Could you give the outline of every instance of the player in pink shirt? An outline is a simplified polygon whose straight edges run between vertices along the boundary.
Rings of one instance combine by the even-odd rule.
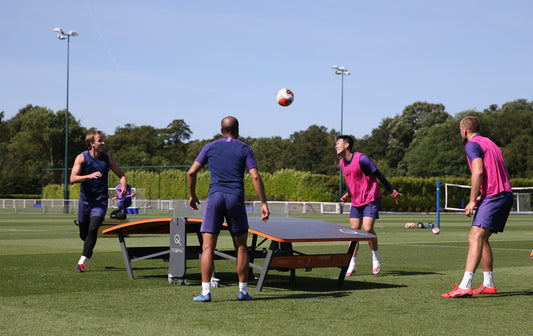
[[[469,202],[464,209],[467,217],[474,216],[469,237],[469,249],[463,279],[460,284],[451,291],[440,296],[447,298],[468,297],[472,295],[497,293],[493,277],[493,256],[489,241],[490,236],[494,233],[503,232],[509,214],[513,203],[513,195],[507,171],[500,148],[489,139],[479,135],[480,123],[477,118],[469,116],[462,119],[460,123],[460,131],[465,147],[468,162],[471,172],[471,192]],[[484,278],[483,284],[472,290],[471,286],[475,271],[481,262]],[[474,215],[475,208],[477,211]]]
[[[337,153],[341,158],[339,164],[342,170],[349,192],[345,193],[340,199],[343,204],[349,198],[351,198],[350,225],[352,228],[359,229],[363,228],[364,231],[375,235],[374,226],[375,220],[379,218],[378,212],[381,199],[381,195],[377,182],[377,178],[385,185],[395,200],[403,195],[396,191],[378,169],[372,161],[364,154],[357,152],[352,152],[353,140],[350,136],[341,135],[337,139],[335,148]],[[372,274],[379,274],[381,270],[378,249],[378,244],[377,239],[368,242],[372,252],[373,265]],[[359,245],[357,245],[350,262],[346,275],[349,276],[357,272],[356,261],[356,257]]]

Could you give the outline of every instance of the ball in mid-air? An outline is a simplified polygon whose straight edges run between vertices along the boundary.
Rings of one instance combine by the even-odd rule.
[[[432,232],[437,235],[438,234],[440,233],[440,229],[437,227],[436,227],[432,229]]]
[[[279,90],[276,95],[276,100],[278,104],[285,107],[291,105],[294,99],[294,95],[292,91],[290,89],[284,88],[280,90]]]

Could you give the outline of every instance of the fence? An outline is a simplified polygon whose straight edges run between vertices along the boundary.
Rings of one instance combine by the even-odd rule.
[[[65,200],[61,199],[0,199],[0,213],[29,213],[42,214],[53,213],[57,214],[62,213],[77,214],[78,204],[78,199],[72,199],[67,201],[67,206],[65,206]],[[296,202],[270,201],[269,206],[272,215],[284,215],[314,213],[340,213],[341,207],[344,214],[350,212],[350,203],[345,203],[343,208],[340,203],[316,202]],[[183,216],[198,216],[198,212],[193,212],[189,209],[188,200],[143,200],[137,199],[135,203],[135,209],[139,214],[164,213],[173,214]],[[247,211],[249,215],[259,215],[261,210],[261,202],[255,201],[253,202],[246,202]],[[110,199],[108,205],[110,209],[116,208],[117,202]],[[199,207],[199,211],[203,211],[204,202],[202,201]]]

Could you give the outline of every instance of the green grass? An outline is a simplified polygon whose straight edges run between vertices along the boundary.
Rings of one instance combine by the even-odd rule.
[[[192,298],[200,292],[199,261],[188,261],[187,277],[191,284],[187,286],[170,285],[166,278],[168,265],[158,259],[133,263],[136,280],[128,280],[117,238],[99,238],[93,258],[87,263],[87,272],[80,274],[73,270],[83,247],[72,222],[73,215],[51,214],[0,214],[0,334],[11,335],[306,335],[463,335],[471,334],[502,335],[530,335],[533,327],[531,311],[533,268],[529,253],[533,247],[533,215],[512,215],[504,233],[491,237],[495,258],[495,280],[499,291],[498,295],[474,297],[469,299],[444,299],[439,296],[462,278],[467,250],[467,238],[470,220],[463,215],[448,215],[441,218],[441,235],[433,235],[429,229],[404,229],[405,222],[433,221],[435,216],[415,215],[383,215],[376,223],[382,266],[382,276],[372,276],[370,251],[366,243],[362,245],[358,258],[359,273],[345,280],[343,287],[335,287],[339,271],[335,268],[315,269],[310,272],[297,270],[295,283],[288,283],[288,273],[271,271],[262,292],[255,292],[255,282],[250,283],[250,291],[255,301],[237,302],[237,282],[233,261],[216,261],[216,272],[221,281],[220,287],[212,289],[213,303],[193,303]],[[295,249],[314,252],[345,251],[346,243],[315,244],[295,244]],[[168,236],[130,238],[130,245],[168,244]],[[347,215],[315,215],[310,217],[343,224],[348,222]],[[220,249],[231,248],[230,240],[224,232],[219,242]],[[480,269],[474,279],[474,287],[483,282]],[[139,215],[129,219],[149,218]]]

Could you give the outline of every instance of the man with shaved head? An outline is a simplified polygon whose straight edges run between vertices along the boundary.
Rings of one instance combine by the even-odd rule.
[[[237,270],[239,281],[239,287],[238,300],[250,300],[254,299],[248,294],[247,285],[249,262],[247,248],[248,222],[244,200],[244,174],[247,170],[251,176],[255,190],[261,202],[262,221],[268,220],[269,212],[264,186],[258,170],[254,154],[251,147],[238,139],[239,135],[239,123],[236,118],[229,116],[222,119],[221,124],[221,131],[223,138],[214,141],[204,146],[188,172],[189,205],[193,210],[198,210],[199,199],[196,194],[196,188],[197,172],[207,164],[210,172],[211,179],[208,196],[205,205],[202,223],[200,230],[203,236],[201,263],[202,285],[202,293],[192,300],[196,302],[211,302],[211,277],[214,271],[213,260],[213,253],[216,247],[218,236],[225,219],[237,252]]]
[[[496,294],[497,292],[493,277],[493,255],[489,240],[492,234],[496,234],[503,231],[513,203],[513,195],[506,166],[500,148],[488,138],[480,135],[480,122],[476,117],[468,116],[460,121],[460,131],[462,139],[465,144],[467,159],[471,172],[471,190],[469,202],[465,207],[465,215],[469,217],[474,215],[468,240],[469,246],[463,279],[459,285],[455,285],[453,290],[440,295],[445,298],[454,298],[469,297],[473,295],[488,294]],[[472,291],[472,283],[475,271],[481,262],[483,273],[484,283]]]

